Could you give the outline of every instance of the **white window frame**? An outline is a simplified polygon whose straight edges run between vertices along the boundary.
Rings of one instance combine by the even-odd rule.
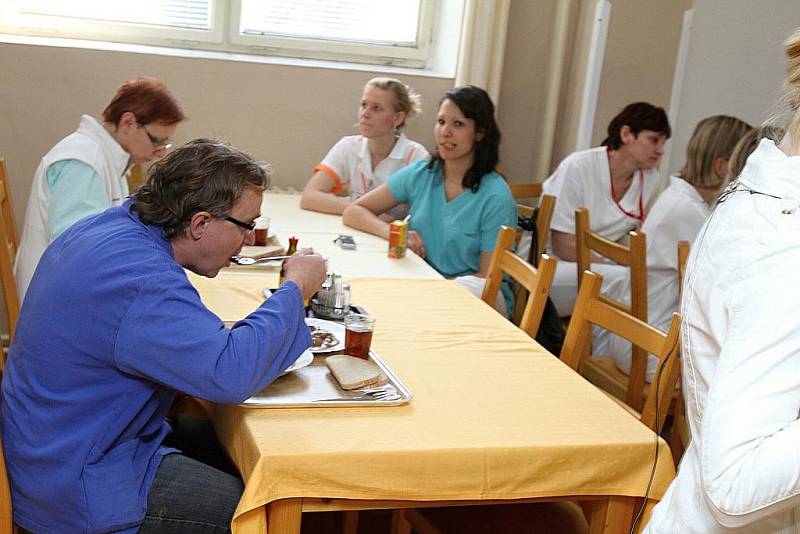
[[[344,41],[260,35],[239,35],[239,16],[241,12],[241,0],[211,0],[211,30],[201,30],[174,28],[161,28],[125,23],[72,19],[67,24],[62,16],[16,13],[17,0],[0,0],[0,32],[17,34],[116,42],[237,53],[385,65],[415,68],[426,68],[431,52],[431,42],[437,3],[443,0],[421,0],[416,47],[406,47]]]

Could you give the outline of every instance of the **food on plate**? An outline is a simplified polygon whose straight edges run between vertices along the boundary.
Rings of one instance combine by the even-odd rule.
[[[309,325],[309,329],[312,337],[311,349],[327,349],[335,346],[340,342],[333,333],[318,326],[313,326]]]

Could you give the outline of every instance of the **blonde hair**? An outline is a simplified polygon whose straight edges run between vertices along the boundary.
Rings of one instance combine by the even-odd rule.
[[[406,116],[406,120],[398,126],[401,128],[405,126],[406,121],[422,112],[422,104],[420,95],[411,87],[394,78],[382,77],[377,77],[368,81],[366,85],[376,87],[383,90],[391,91],[395,97],[394,112],[404,112]]]
[[[778,144],[781,140],[785,133],[784,129],[778,126],[770,125],[762,125],[761,127],[751,130],[741,138],[732,151],[728,168],[728,175],[731,181],[739,177],[745,166],[748,157],[756,148],[762,139],[766,138],[771,140]]]
[[[787,131],[790,140],[793,146],[800,144],[800,27],[794,31],[794,33],[785,41],[785,52],[788,58],[787,65],[787,75],[784,84],[787,92],[788,102],[793,116]]]
[[[734,147],[743,135],[752,130],[752,126],[735,117],[723,115],[715,115],[702,120],[697,125],[687,146],[686,155],[686,162],[678,175],[692,185],[696,187],[709,188],[721,187],[726,180],[725,176],[721,177],[717,176],[714,170],[714,164],[717,158],[730,160]]]

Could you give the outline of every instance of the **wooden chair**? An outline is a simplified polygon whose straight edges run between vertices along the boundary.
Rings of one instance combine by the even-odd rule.
[[[0,158],[0,280],[2,287],[8,323],[9,340],[13,339],[16,324],[19,314],[20,303],[13,272],[13,268],[19,244],[5,164],[4,160]],[[0,371],[5,359],[3,356],[0,360]]]
[[[679,382],[678,390],[675,401],[672,426],[670,436],[670,447],[676,467],[677,466],[690,440],[690,432],[686,418],[685,407],[685,403],[682,391],[681,382]],[[681,241],[677,244],[679,295],[682,295],[683,283],[685,274],[685,270],[690,250],[690,244],[686,241]]]
[[[2,440],[0,440],[0,534],[9,534],[16,533],[16,529],[13,524],[10,487],[2,447]]]
[[[496,300],[504,275],[507,274],[529,293],[525,302],[519,327],[531,337],[535,337],[540,323],[555,272],[556,260],[543,254],[537,269],[511,251],[516,235],[515,230],[504,225],[499,231],[481,299],[493,307]]]
[[[545,251],[546,243],[549,236],[551,222],[555,207],[556,197],[542,193],[542,185],[538,183],[525,183],[521,184],[509,184],[512,194],[516,200],[535,198],[539,198],[539,206],[535,207],[521,203],[517,203],[517,212],[519,217],[531,218],[535,217],[536,225],[537,249],[530,254],[530,258],[541,258]],[[524,304],[527,300],[527,291],[521,286],[517,284],[514,288],[515,300],[515,309],[513,315],[513,323],[520,326],[524,310]],[[518,246],[522,232],[518,232],[516,242]]]
[[[629,246],[614,242],[590,230],[589,211],[585,208],[578,208],[575,213],[576,222],[577,274],[580,288],[585,272],[591,270],[591,259],[593,253],[610,259],[630,269],[631,304],[624,304],[601,294],[600,300],[646,323],[647,319],[647,285],[646,236],[638,232],[629,232]],[[584,375],[588,380],[629,404],[632,408],[640,410],[643,402],[648,358],[647,352],[636,346],[632,346],[632,365],[628,376],[617,368],[612,358],[602,356],[588,360],[584,370]]]
[[[16,534],[17,530],[13,523],[13,519],[11,501],[10,483],[8,477],[4,456],[2,444],[2,440],[0,437],[0,534]],[[0,382],[1,384],[3,374],[0,368]]]
[[[127,176],[128,187],[131,194],[135,193],[144,182],[143,170],[140,164],[134,164],[130,169]]]
[[[678,360],[680,316],[675,312],[666,334],[607,302],[600,293],[603,278],[598,274],[587,271],[584,275],[560,357],[561,361],[579,373],[582,367],[590,361],[585,348],[591,345],[592,329],[593,324],[603,328],[629,341],[643,350],[656,356],[659,360],[653,385],[658,394],[649,394],[640,413],[628,406],[628,411],[638,417],[641,422],[659,434],[662,430],[680,372]]]
[[[542,183],[517,183],[508,185],[515,200],[538,198],[539,202],[538,208],[517,202],[517,211],[519,216],[530,218],[536,215],[536,227],[538,239],[538,246],[534,256],[538,258],[544,253],[545,246],[550,230],[550,225],[555,206],[556,197],[550,195],[542,194]]]

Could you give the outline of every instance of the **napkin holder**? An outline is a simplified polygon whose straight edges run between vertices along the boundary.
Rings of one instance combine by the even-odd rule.
[[[342,389],[347,390],[351,390],[369,387],[376,387],[384,385],[389,382],[388,378],[378,366],[372,361],[352,356],[340,354],[327,357],[325,361],[326,365]]]

